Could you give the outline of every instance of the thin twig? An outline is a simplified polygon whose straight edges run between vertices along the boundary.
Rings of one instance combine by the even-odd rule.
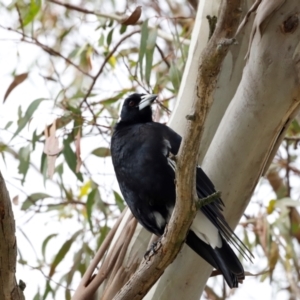
[[[91,78],[93,78],[93,76],[83,70],[69,59],[57,51],[50,47],[38,41],[37,38],[31,37],[21,32],[10,27],[6,27],[2,25],[0,25],[0,27],[6,30],[14,32],[19,34],[23,36],[22,37],[21,41],[38,46],[50,55],[59,57],[65,60],[65,62],[71,65],[77,69],[79,71],[85,75]]]
[[[96,16],[106,18],[112,20],[114,20],[120,23],[121,23],[128,17],[126,16],[122,16],[115,14],[110,14],[102,13],[97,11],[93,11],[77,6],[55,0],[46,0],[49,2],[54,3],[58,5],[66,7],[68,9],[78,11],[87,14],[95,15]],[[173,36],[167,33],[160,29],[158,29],[157,33],[159,37],[160,37],[166,41],[170,42],[174,42],[174,40]],[[187,45],[189,45],[191,41],[185,38],[179,37],[180,43]],[[140,21],[135,24],[136,25],[141,25],[144,21]]]
[[[149,90],[141,83],[143,82],[140,82],[136,74],[138,72],[135,72],[135,74],[132,73],[130,67],[129,68],[128,63],[127,65],[123,56],[123,61],[126,68],[129,74],[132,78],[138,85],[139,86],[144,90],[145,90],[146,93],[149,93]]]
[[[167,59],[164,55],[163,51],[162,50],[159,46],[160,45],[156,44],[156,47],[161,56],[163,60],[166,64],[168,67],[169,69],[171,66]]]
[[[221,197],[221,192],[219,191],[216,192],[204,198],[200,198],[195,201],[196,202],[196,206],[198,210],[207,205],[213,202],[217,199]]]
[[[105,66],[109,60],[111,58],[118,48],[124,41],[125,40],[135,34],[140,32],[140,30],[137,30],[130,33],[123,37],[122,38],[115,46],[106,57],[99,70],[95,76],[94,75],[93,80],[81,103],[80,102],[80,107],[82,107],[82,104],[85,102],[89,110],[93,116],[94,122],[96,125],[96,119],[97,119],[91,107],[87,100],[87,99],[90,95],[95,85],[97,80],[103,71]],[[53,1],[55,0],[50,0]]]
[[[22,30],[23,37],[25,36],[24,27],[22,18],[20,10],[18,4],[15,4],[15,6],[17,10],[20,24],[20,26]]]
[[[97,11],[93,11],[83,8],[79,6],[73,5],[68,3],[64,3],[56,0],[47,0],[47,2],[55,3],[56,4],[64,7],[68,9],[78,11],[87,14],[95,15],[95,16],[107,18],[113,20],[120,22],[124,21],[127,17],[123,17],[116,14],[109,14],[101,13]]]

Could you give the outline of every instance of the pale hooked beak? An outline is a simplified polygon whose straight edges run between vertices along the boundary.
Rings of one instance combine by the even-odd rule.
[[[141,101],[138,106],[139,108],[139,110],[141,110],[148,106],[150,106],[158,96],[159,95],[153,94],[147,94],[149,95],[145,95],[141,97]]]

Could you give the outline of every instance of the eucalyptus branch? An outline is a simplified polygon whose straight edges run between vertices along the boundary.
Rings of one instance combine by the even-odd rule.
[[[127,18],[116,14],[110,14],[102,13],[98,11],[93,11],[83,8],[79,6],[74,5],[55,0],[47,0],[47,2],[55,3],[56,4],[64,7],[68,9],[84,13],[85,14],[89,14],[94,15],[100,17],[106,18],[112,20],[114,20],[121,23],[121,22],[125,20]]]
[[[10,27],[6,27],[2,25],[0,25],[0,28],[2,28],[6,30],[14,32],[21,35],[22,37],[21,41],[38,46],[39,47],[46,52],[52,56],[56,56],[62,58],[67,63],[71,65],[77,69],[79,71],[85,75],[91,78],[93,78],[93,76],[81,69],[81,68],[59,52],[48,46],[38,41],[38,39],[34,37],[26,35],[25,33],[21,32]]]
[[[127,16],[123,16],[116,14],[112,14],[102,13],[98,11],[93,11],[74,5],[67,3],[62,2],[55,0],[46,0],[49,2],[54,3],[58,5],[66,7],[68,9],[80,12],[85,14],[89,14],[94,15],[98,17],[107,18],[107,19],[116,21],[121,24],[122,24],[122,22],[126,20]],[[159,37],[169,42],[174,42],[174,38],[171,34],[167,33],[160,29],[158,29],[157,33]],[[180,43],[182,43],[186,45],[190,45],[190,41],[191,40],[180,37],[179,38]],[[135,24],[140,25],[144,22],[140,21]]]

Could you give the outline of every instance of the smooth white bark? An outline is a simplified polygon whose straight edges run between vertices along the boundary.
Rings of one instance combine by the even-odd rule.
[[[235,44],[230,49],[223,63],[218,82],[217,87],[214,93],[214,102],[209,113],[201,142],[199,162],[201,163],[225,112],[236,91],[238,85],[241,79],[250,36],[251,26],[247,26],[244,30],[243,35],[238,36]],[[183,134],[185,123],[186,121],[185,116],[190,112],[190,108],[193,101],[193,93],[197,84],[197,79],[198,63],[202,52],[208,40],[208,34],[209,30],[206,15],[217,16],[221,1],[217,1],[200,1],[200,3],[194,28],[187,63],[184,72],[180,88],[176,105],[171,117],[169,124],[178,134]],[[252,4],[252,1],[248,0],[243,2],[241,9],[244,15]],[[252,16],[248,23],[252,23]]]
[[[292,33],[284,33],[280,30],[283,21],[296,11],[300,11],[300,4],[298,0],[288,0],[261,25],[257,20],[266,18],[260,6],[256,15],[254,35],[250,47],[250,53],[248,60],[244,59],[247,51],[254,15],[249,18],[248,22],[237,38],[238,44],[232,46],[223,64],[214,98],[214,102],[209,115],[201,145],[201,151],[200,160],[204,169],[215,184],[218,190],[222,190],[222,196],[226,204],[225,215],[231,226],[235,227],[247,205],[253,190],[269,157],[274,154],[274,146],[277,147],[276,141],[284,125],[297,111],[300,99],[299,82],[299,51],[300,29],[298,28]],[[212,268],[185,245],[173,264],[166,269],[165,273],[144,299],[150,300],[179,299],[199,299]],[[207,0],[200,3],[191,43],[189,55],[180,90],[177,103],[170,122],[170,126],[182,135],[186,120],[185,116],[189,114],[195,88],[200,55],[207,42],[208,36],[208,23],[205,15],[216,16],[220,2]],[[149,233],[139,226],[127,252],[128,259],[124,260],[123,265],[125,269],[132,263],[133,258],[137,261],[141,260],[148,246]],[[242,9],[244,15],[252,2],[245,0]],[[120,226],[119,232],[115,238],[116,242],[124,227]],[[264,9],[268,6],[268,1],[263,1]]]
[[[300,10],[300,2],[289,0],[268,18],[268,22],[263,23],[262,30],[257,26],[250,48],[250,54],[243,72],[242,79],[234,96],[215,134],[203,161],[202,166],[218,189],[222,191],[223,198],[226,205],[225,215],[231,226],[235,227],[246,207],[257,182],[270,155],[284,125],[298,111],[300,98],[299,50],[300,46],[300,27],[292,33],[283,33],[280,29],[284,21],[291,15]],[[177,259],[166,271],[159,281],[145,299],[163,299],[199,299],[211,271],[210,267],[185,246]],[[223,85],[223,89],[218,93],[220,98],[215,99],[215,105],[222,100],[222,94],[226,95],[226,85]],[[227,71],[229,75],[236,64],[232,63],[232,68]],[[262,16],[263,12],[258,10],[257,18]],[[179,103],[178,108],[182,111]]]

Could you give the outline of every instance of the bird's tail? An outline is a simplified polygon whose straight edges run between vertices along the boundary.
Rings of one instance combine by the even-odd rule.
[[[220,271],[223,275],[225,280],[230,288],[234,288],[238,287],[238,283],[242,283],[243,279],[245,278],[243,266],[242,265],[234,252],[223,237],[221,237],[222,241],[222,247],[218,248],[219,247],[213,248],[207,244],[197,237],[197,236],[194,232],[190,230],[187,236],[186,242],[196,253],[202,257],[216,269]]]

